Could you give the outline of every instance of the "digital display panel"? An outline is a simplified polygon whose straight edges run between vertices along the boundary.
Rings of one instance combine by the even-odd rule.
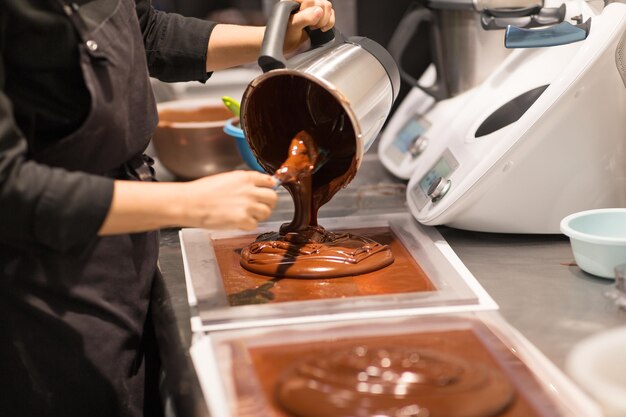
[[[403,153],[407,152],[418,137],[419,137],[428,129],[427,123],[424,123],[424,121],[417,119],[412,119],[407,122],[399,132],[394,142],[396,148]]]
[[[445,157],[441,157],[437,162],[433,168],[420,180],[420,188],[426,195],[430,187],[436,179],[440,177],[447,178],[451,172],[451,168],[448,162]]]

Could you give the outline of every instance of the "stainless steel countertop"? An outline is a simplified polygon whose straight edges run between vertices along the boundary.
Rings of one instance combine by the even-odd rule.
[[[598,278],[583,272],[576,266],[568,239],[562,235],[506,235],[463,231],[442,227],[439,231],[464,263],[486,290],[499,305],[501,314],[554,363],[564,371],[565,358],[575,344],[586,337],[606,329],[626,324],[626,312],[617,308],[611,300],[604,296],[605,292],[614,286],[614,281]]]
[[[626,324],[626,312],[617,309],[603,294],[613,285],[613,281],[592,277],[573,265],[573,256],[567,238],[561,235],[506,235],[463,231],[439,226],[440,232],[460,258],[498,304],[503,317],[559,367],[563,370],[566,356],[575,344],[586,337],[606,329]],[[157,284],[157,306],[155,313],[161,352],[164,363],[165,376],[163,386],[166,397],[166,411],[168,416],[190,417],[208,415],[188,353],[191,337],[185,282],[177,230],[166,230],[162,232],[160,263],[163,279]],[[387,174],[375,157],[369,156],[366,169],[361,169],[354,182],[321,210],[320,217],[407,211],[404,199],[404,184]],[[289,219],[291,208],[286,196],[282,196],[272,220]]]

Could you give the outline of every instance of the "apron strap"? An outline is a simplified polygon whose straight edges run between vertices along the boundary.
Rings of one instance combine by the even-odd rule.
[[[97,42],[91,38],[91,33],[83,19],[79,13],[79,8],[78,4],[64,0],[53,0],[64,12],[68,16],[86,50],[91,57],[99,59],[106,59],[105,54],[101,51]]]

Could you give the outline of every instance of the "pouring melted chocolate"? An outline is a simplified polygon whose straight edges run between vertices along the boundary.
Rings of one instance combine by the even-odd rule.
[[[380,244],[368,238],[346,233],[335,233],[327,231],[317,223],[317,214],[320,206],[329,200],[343,184],[339,178],[347,178],[345,172],[335,172],[335,177],[323,186],[314,187],[313,175],[325,164],[335,159],[345,159],[345,145],[335,146],[326,138],[341,135],[345,115],[341,115],[330,123],[321,123],[309,131],[299,131],[291,141],[287,158],[275,172],[274,177],[288,190],[294,201],[295,213],[292,221],[281,226],[279,231],[262,234],[241,253],[241,266],[252,272],[275,277],[308,278],[324,278],[363,274],[375,271],[391,264],[394,258],[388,246]],[[328,149],[318,147],[317,143],[327,143]],[[336,137],[335,140],[345,141],[345,137]],[[350,167],[356,171],[354,160]],[[349,173],[347,177],[352,178],[355,173]]]

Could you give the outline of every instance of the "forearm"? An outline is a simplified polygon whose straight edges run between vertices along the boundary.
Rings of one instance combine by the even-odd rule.
[[[277,194],[272,188],[275,184],[274,180],[268,175],[252,171],[232,171],[187,182],[156,183],[150,182],[115,181],[112,200],[108,213],[98,233],[104,235],[141,232],[170,226],[218,229],[237,228],[247,230],[253,230],[259,222],[269,216],[277,198]]]
[[[232,67],[247,63],[252,62],[258,58],[259,53],[264,33],[264,27],[244,26],[221,24],[217,24],[213,30],[208,43],[207,52],[207,56],[206,71],[209,72]]]
[[[99,231],[99,235],[108,235],[124,233],[133,233],[153,230],[170,226],[183,226],[185,213],[183,209],[185,196],[185,185],[181,183],[154,183],[116,180],[114,186],[113,198],[108,214]]]
[[[264,34],[265,27],[242,26],[235,25],[219,24],[214,27],[208,42],[206,68],[207,72],[223,69],[254,61],[258,58]],[[329,30],[334,24],[334,13],[331,3],[325,0],[295,0],[301,3],[300,11],[291,16],[287,24],[283,48],[286,53],[292,52],[307,40],[308,36],[303,29],[307,28]]]

